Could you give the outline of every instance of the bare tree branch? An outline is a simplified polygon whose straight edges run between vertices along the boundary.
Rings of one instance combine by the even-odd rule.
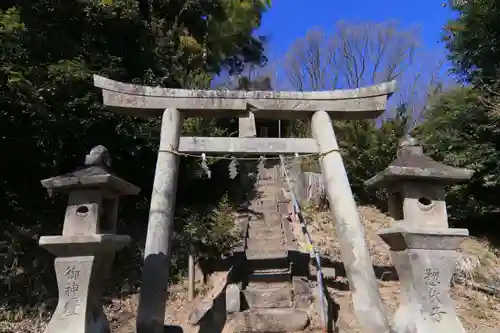
[[[479,88],[486,92],[488,94],[480,94],[479,97],[480,102],[496,116],[500,116],[500,98],[499,85],[498,83],[493,85],[485,83],[483,79],[480,79],[480,84]]]
[[[348,88],[357,88],[386,81],[398,79],[398,90],[395,94],[397,104],[404,103],[416,122],[422,117],[428,97],[435,92],[436,86],[440,81],[440,73],[443,63],[435,58],[430,59],[420,47],[418,28],[403,29],[394,21],[378,23],[350,23],[341,21],[336,26],[333,32],[328,34],[318,28],[311,29],[304,37],[297,40],[291,47],[285,57],[284,69],[288,82],[293,90],[324,90]]]
[[[332,88],[355,88],[365,85],[369,85],[391,80],[399,77],[414,63],[415,51],[418,46],[417,29],[401,30],[396,22],[389,21],[382,23],[368,23],[354,24],[343,22],[338,23],[333,33],[327,35],[318,28],[311,29],[305,36],[294,43],[286,56],[285,69],[292,85],[295,89],[299,88],[296,84],[300,83],[300,90],[306,89],[311,90],[327,89],[331,88],[325,81],[335,81],[336,85]]]

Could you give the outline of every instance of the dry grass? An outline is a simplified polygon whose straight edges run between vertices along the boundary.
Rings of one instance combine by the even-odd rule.
[[[468,283],[455,284],[452,290],[452,297],[456,301],[457,311],[465,327],[469,331],[483,332],[483,329],[500,327],[500,319],[498,315],[500,308],[500,299],[472,288],[471,285],[478,286],[492,284],[500,275],[500,259],[495,251],[486,240],[471,238],[463,241],[460,251],[461,255],[455,274],[459,281]],[[389,227],[393,224],[394,220],[372,207],[359,207],[359,216],[365,230],[365,236],[373,262],[375,266],[392,266],[388,247],[377,235],[378,230]],[[306,207],[305,212],[309,222],[308,228],[317,247],[323,256],[331,260],[340,262],[340,253],[331,212],[316,212],[311,208]],[[341,305],[339,327],[350,333],[360,332],[354,316],[349,292],[330,288],[333,298]],[[398,306],[399,281],[380,281],[380,292],[389,310],[390,316]],[[295,232],[300,240],[299,231]]]
[[[304,210],[306,218],[309,224],[308,229],[316,246],[323,256],[328,258],[333,261],[341,262],[339,246],[337,236],[334,229],[332,215],[328,212],[316,212],[308,206]],[[390,227],[392,220],[388,217],[377,210],[370,207],[359,207],[360,219],[364,227],[367,242],[374,265],[381,266],[387,266],[391,265],[391,261],[389,253],[389,248],[377,235],[378,230],[382,228]]]
[[[461,259],[457,268],[457,274],[469,281],[477,283],[494,284],[500,275],[500,259],[498,256],[498,251],[492,248],[486,240],[473,238],[469,238],[464,241],[461,246]]]

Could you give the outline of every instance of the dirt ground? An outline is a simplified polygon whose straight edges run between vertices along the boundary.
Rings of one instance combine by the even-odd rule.
[[[471,286],[488,286],[500,276],[500,259],[496,251],[491,248],[486,241],[470,238],[462,244],[460,261],[457,267],[456,276],[461,283],[454,284],[452,295],[456,303],[458,313],[467,332],[485,332],[492,328],[500,328],[500,299]],[[391,316],[398,304],[399,281],[385,281],[385,277],[390,274],[392,265],[387,245],[376,234],[379,229],[390,226],[393,221],[372,207],[359,207],[359,213],[365,228],[365,234],[379,281],[381,295]],[[166,323],[173,332],[195,333],[202,330],[187,323],[189,315],[197,302],[211,292],[211,288],[218,288],[224,279],[224,275],[215,275],[210,278],[209,286],[199,287],[200,293],[194,302],[188,302],[185,282],[171,286],[166,312]],[[309,223],[308,227],[316,246],[327,261],[334,263],[340,263],[339,247],[330,213],[318,213],[310,208],[305,210]],[[109,320],[112,332],[121,333],[135,333],[135,315],[137,307],[137,294],[120,299],[115,299],[105,306],[105,312]],[[340,307],[338,325],[341,332],[355,333],[361,332],[353,313],[352,304],[345,277],[339,276],[328,284],[331,297]],[[17,313],[0,319],[0,333],[42,333],[48,318],[34,318]],[[297,238],[301,241],[301,235],[297,228],[293,228]],[[211,331],[218,333],[220,329],[214,327]],[[223,331],[231,331],[227,327]]]

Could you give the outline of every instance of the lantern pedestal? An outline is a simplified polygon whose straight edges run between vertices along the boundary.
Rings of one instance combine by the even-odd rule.
[[[457,250],[462,240],[468,236],[468,229],[451,229],[411,228],[397,227],[395,228],[380,230],[379,235],[391,248],[391,257],[398,274],[401,285],[400,304],[394,316],[394,329],[398,332],[418,333],[439,332],[447,332],[466,333],[456,313],[454,303],[450,296],[450,284],[456,265],[458,254]]]
[[[101,299],[104,282],[114,258],[114,253],[130,242],[130,237],[126,235],[93,235],[91,236],[45,236],[40,238],[40,245],[57,256],[54,263],[59,293],[59,300],[55,311],[44,333],[109,333],[109,326],[101,305]]]

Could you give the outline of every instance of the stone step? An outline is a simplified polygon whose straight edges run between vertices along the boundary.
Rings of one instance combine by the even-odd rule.
[[[284,282],[289,283],[291,280],[291,271],[289,267],[282,267],[278,268],[256,269],[250,269],[246,280],[250,283],[282,283]]]
[[[289,261],[288,254],[285,246],[281,240],[277,240],[272,242],[264,243],[254,243],[254,240],[248,238],[245,251],[247,259],[252,266],[254,262],[284,260]],[[266,267],[270,267],[267,264]],[[279,241],[281,243],[276,243]]]
[[[264,221],[268,222],[269,223],[281,223],[282,213],[280,212],[276,212],[272,211],[274,212],[268,212],[264,213]]]
[[[278,208],[276,203],[272,205],[261,205],[257,207],[256,206],[256,210],[263,214],[264,215],[270,213],[278,212]]]
[[[268,209],[273,209],[273,211],[275,211],[277,203],[277,201],[275,197],[275,195],[274,195],[270,198],[271,197],[266,197],[258,200],[255,202],[255,206],[259,208]]]
[[[276,234],[283,233],[282,229],[280,224],[251,224],[248,226],[248,230],[253,230],[253,232],[257,233],[261,232],[262,233],[271,233],[271,232]]]
[[[276,210],[277,206],[277,201],[275,200],[267,200],[258,204],[257,208],[258,207],[266,211],[274,212],[278,211]]]
[[[249,229],[260,230],[265,229],[270,230],[274,230],[278,229],[278,232],[281,228],[282,230],[282,227],[280,223],[269,223],[261,221],[253,221],[249,223]]]
[[[272,179],[272,178],[268,179],[262,179],[257,182],[258,186],[259,184],[262,185],[267,185],[276,184],[277,182],[277,181]]]
[[[251,220],[249,223],[249,225],[263,226],[281,226],[281,222],[276,219],[277,220],[273,220],[265,219],[265,213],[264,216],[258,219]]]
[[[250,214],[248,219],[250,223],[254,221],[260,221],[264,219],[264,215],[265,214],[261,213],[262,214],[261,216],[254,214]]]
[[[276,201],[276,199],[280,193],[280,188],[276,186],[271,185],[267,187],[266,187],[264,191],[261,195],[257,200],[264,201]]]
[[[277,200],[276,200],[279,194],[279,188],[275,187],[272,184],[270,187],[264,188],[264,189],[263,193],[259,196],[259,198],[255,200],[259,205],[263,203],[272,202],[276,203]]]
[[[249,228],[248,231],[248,237],[250,238],[271,239],[281,238],[283,237],[283,233],[281,229],[257,229]]]
[[[266,227],[268,226],[272,226],[281,227],[281,221],[277,220],[266,220],[265,217],[260,218],[262,219],[257,220],[253,220],[249,222],[249,225]]]
[[[250,221],[250,223],[265,223],[264,216],[264,214],[261,215],[263,216],[253,216],[253,217]]]
[[[261,249],[247,249],[245,252],[247,260],[251,261],[270,260],[284,260],[288,261],[288,255],[287,250],[283,247],[277,247],[279,248]]]
[[[276,188],[276,190],[272,192],[276,192],[279,186],[280,186],[279,183],[278,183],[274,181],[265,181],[263,182],[258,182],[256,185],[257,188],[261,188],[264,195],[265,194],[269,194],[270,190],[272,190],[272,188]]]
[[[282,238],[270,241],[266,239],[253,238],[249,238],[246,240],[247,248],[250,249],[256,249],[269,248],[267,247],[271,246],[274,248],[284,248],[284,239]]]
[[[252,229],[260,231],[263,230],[269,230],[280,231],[282,228],[281,223],[270,223],[259,221],[255,221],[257,222],[249,223],[249,229]]]
[[[262,289],[277,288],[286,289],[293,288],[293,285],[291,281],[277,282],[266,282],[250,281],[246,284],[245,289]]]
[[[292,285],[294,297],[294,307],[298,309],[308,309],[313,299],[311,287],[307,278],[303,277],[293,276],[292,279]]]
[[[280,191],[281,189],[280,187],[275,185],[276,184],[272,184],[267,186],[262,189],[263,190],[261,194],[255,201],[272,201],[272,200],[276,201],[277,196],[280,195]]]
[[[309,319],[306,312],[290,308],[281,308],[277,309],[251,309],[232,314],[231,319],[235,333],[247,333],[254,332],[271,333],[294,332],[302,330],[307,326]]]
[[[243,292],[246,302],[250,308],[286,308],[293,307],[293,296],[291,288],[275,288],[269,287],[269,283],[267,288],[246,288]]]
[[[268,187],[272,186],[276,186],[276,182],[272,180],[262,180],[260,181],[259,181],[254,185],[258,188],[260,188],[264,191],[262,192],[268,192],[265,190],[268,190]]]

